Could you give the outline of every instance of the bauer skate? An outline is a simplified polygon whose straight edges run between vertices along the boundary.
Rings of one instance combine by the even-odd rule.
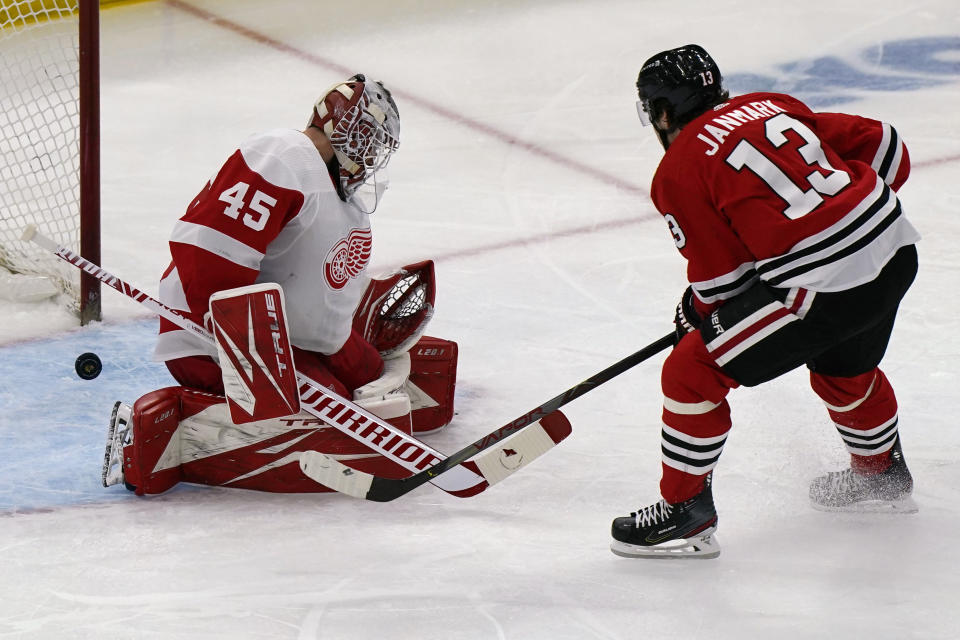
[[[713,536],[718,519],[712,496],[712,473],[706,477],[703,492],[681,503],[672,504],[662,500],[626,517],[620,517],[613,520],[611,551],[616,555],[633,558],[679,558],[686,557],[706,559],[718,557],[721,549]]]
[[[891,451],[891,464],[886,470],[880,473],[869,475],[859,473],[850,468],[839,472],[831,472],[817,478],[811,483],[809,493],[812,506],[816,509],[825,511],[914,513],[919,509],[911,496],[913,485],[912,476],[905,463],[898,438]]]
[[[132,431],[130,423],[131,415],[131,407],[119,401],[114,404],[108,431],[102,471],[102,483],[105,488],[122,482],[126,484],[123,471],[123,447],[132,442]]]

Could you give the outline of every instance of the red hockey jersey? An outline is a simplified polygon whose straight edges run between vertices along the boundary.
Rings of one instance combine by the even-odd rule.
[[[778,288],[799,287],[824,292],[845,290],[872,280],[898,248],[919,241],[919,234],[905,218],[895,192],[909,176],[909,158],[906,147],[890,125],[862,117],[837,113],[814,113],[797,99],[782,94],[755,93],[739,96],[706,112],[683,128],[662,159],[654,177],[651,192],[653,202],[664,217],[678,249],[688,262],[687,273],[702,312],[746,290],[759,278]]]
[[[329,355],[339,350],[352,332],[352,315],[367,285],[365,271],[371,253],[372,239],[367,214],[339,199],[320,153],[302,132],[283,129],[259,134],[246,139],[194,200],[176,224],[169,243],[173,260],[161,279],[159,300],[202,323],[211,293],[260,282],[277,282],[284,290],[290,337],[293,346]],[[216,356],[215,348],[162,318],[155,358],[167,360],[194,355]]]

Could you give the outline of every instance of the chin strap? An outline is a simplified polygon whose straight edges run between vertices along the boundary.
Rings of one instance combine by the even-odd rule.
[[[669,148],[670,142],[668,139],[669,135],[679,130],[677,127],[674,127],[669,130],[663,130],[654,124],[653,126],[660,141],[665,151]]]
[[[336,154],[335,154],[333,158],[325,163],[329,174],[335,186],[338,196],[343,202],[347,202],[347,197],[340,177],[341,167]]]

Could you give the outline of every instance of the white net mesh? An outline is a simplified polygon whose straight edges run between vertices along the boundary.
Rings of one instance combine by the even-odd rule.
[[[52,255],[20,240],[21,231],[28,223],[36,223],[45,234],[75,251],[79,249],[79,143],[78,0],[0,0],[0,266],[12,272],[52,277],[58,288],[79,304],[79,271],[61,263]]]

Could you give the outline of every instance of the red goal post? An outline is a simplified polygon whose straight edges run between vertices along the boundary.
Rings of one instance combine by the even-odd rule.
[[[99,59],[99,2],[95,0],[0,0],[0,277],[35,276],[54,283],[64,302],[77,311],[82,324],[101,318],[100,282],[84,273],[79,279],[74,270],[64,269],[56,260],[19,239],[25,225],[34,223],[59,242],[92,261],[100,264]]]

